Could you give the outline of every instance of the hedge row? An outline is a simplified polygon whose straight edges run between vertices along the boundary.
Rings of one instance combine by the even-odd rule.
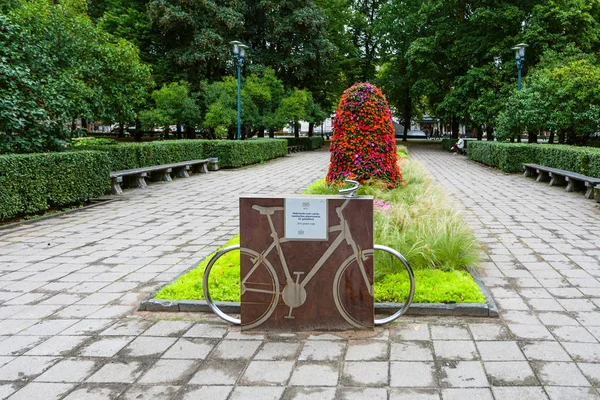
[[[314,150],[319,148],[323,145],[325,141],[322,136],[313,136],[311,137],[298,137],[300,138],[290,137],[286,138],[288,146],[302,146],[309,150]]]
[[[522,163],[533,163],[579,173],[586,175],[600,178],[600,149],[585,147],[578,147],[562,145],[511,143],[480,141],[471,141],[469,145],[468,158],[495,167],[507,172],[523,172]]]
[[[94,151],[34,154],[20,155],[0,155],[0,220],[8,219],[20,215],[38,213],[54,207],[63,207],[82,203],[92,198],[100,196],[110,190],[108,157],[105,153]]]
[[[102,151],[108,153],[111,171],[137,168],[214,157],[218,157],[222,168],[238,167],[261,162],[285,155],[287,151],[286,141],[277,139],[261,139],[244,141],[222,140],[171,140],[142,143],[130,143],[106,146],[78,147]]]
[[[458,139],[448,138],[444,138],[441,140],[441,144],[444,150],[448,150],[449,151],[451,150],[453,145],[458,141]]]

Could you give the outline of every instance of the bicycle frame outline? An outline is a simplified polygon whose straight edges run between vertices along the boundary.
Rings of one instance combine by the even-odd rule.
[[[351,247],[353,254],[356,259],[364,281],[367,287],[369,295],[372,297],[374,293],[373,285],[369,280],[364,264],[366,257],[363,252],[355,242],[351,234],[348,223],[343,215],[343,211],[351,199],[346,199],[342,205],[336,208],[336,213],[340,220],[340,224],[328,227],[328,233],[339,232],[337,236],[331,243],[326,250],[310,269],[305,277],[300,281],[300,276],[304,272],[293,272],[296,276],[296,280],[293,279],[282,249],[280,244],[296,240],[292,239],[281,238],[275,228],[271,215],[278,211],[284,211],[284,207],[262,207],[254,204],[252,208],[262,214],[267,216],[273,241],[266,250],[261,252],[259,258],[252,260],[253,266],[241,282],[242,293],[249,291],[265,293],[273,293],[270,291],[259,289],[253,289],[246,288],[246,282],[252,275],[259,266],[261,262],[265,261],[270,254],[275,249],[278,255],[286,280],[286,284],[280,295],[289,287],[293,295],[297,298],[296,305],[290,304],[283,295],[282,298],[285,304],[290,308],[287,318],[293,318],[292,313],[293,309],[299,307],[305,302],[306,296],[303,292],[305,287],[325,264],[332,254],[341,246],[344,241]]]

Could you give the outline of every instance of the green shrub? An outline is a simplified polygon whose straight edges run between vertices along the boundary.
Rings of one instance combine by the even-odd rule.
[[[451,150],[453,145],[459,140],[457,139],[449,138],[445,138],[441,140],[442,147],[443,149],[449,151]]]
[[[309,150],[319,149],[326,142],[322,136],[313,136],[311,137],[301,137],[297,138],[293,137],[289,137],[285,138],[288,146],[292,146],[297,145],[302,146]]]
[[[85,148],[107,152],[110,160],[111,171],[137,168],[214,157],[218,157],[222,168],[240,167],[245,165],[263,162],[287,154],[286,141],[277,139],[260,139],[243,141],[227,140],[170,140],[145,143],[127,143],[110,146],[94,146]]]
[[[234,168],[262,162],[286,155],[287,153],[287,145],[285,140],[277,139],[262,139],[240,141],[230,140],[214,140],[202,141],[204,144],[204,151],[205,157],[219,157],[220,168]]]
[[[72,138],[72,147],[83,147],[98,146],[102,146],[113,145],[118,144],[117,140],[109,138],[82,137],[80,138]]]
[[[584,174],[589,176],[600,177],[600,149],[559,145],[513,143],[478,141],[472,141],[469,145],[468,155],[470,159],[495,167],[507,172],[523,172],[522,163],[533,163]]]
[[[50,153],[19,155],[6,155],[0,156],[0,220],[8,219],[21,215],[32,214],[46,210],[52,207],[61,207],[83,203],[91,198],[101,196],[110,189],[109,170],[108,158],[105,153],[92,151],[80,151],[76,152]]]

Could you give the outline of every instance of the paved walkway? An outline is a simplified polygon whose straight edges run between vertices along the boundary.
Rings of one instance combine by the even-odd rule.
[[[432,318],[404,319],[401,323],[369,333],[327,334],[319,333],[246,335],[209,315],[135,313],[140,300],[191,266],[237,232],[237,202],[240,194],[299,193],[310,183],[324,175],[329,156],[327,152],[300,153],[257,166],[234,171],[222,171],[126,192],[127,200],[0,232],[0,399],[207,399],[472,399],[558,399],[597,398],[600,379],[600,269],[599,212],[594,201],[517,176],[502,174],[450,154],[419,147],[411,151],[454,196],[486,247],[487,260],[480,269],[501,310],[501,319],[454,319]]]

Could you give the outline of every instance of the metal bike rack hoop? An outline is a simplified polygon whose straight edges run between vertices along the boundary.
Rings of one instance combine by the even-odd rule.
[[[206,301],[208,305],[215,314],[224,320],[235,325],[241,325],[241,319],[237,319],[230,316],[219,309],[213,301],[210,295],[208,287],[208,278],[211,270],[218,258],[227,253],[231,251],[240,249],[240,244],[229,246],[217,252],[211,259],[207,265],[203,277],[203,291]]]

